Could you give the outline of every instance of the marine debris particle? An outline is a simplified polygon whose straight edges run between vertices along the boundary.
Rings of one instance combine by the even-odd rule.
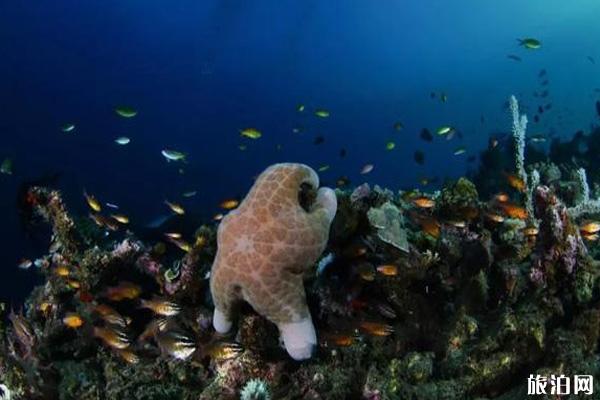
[[[317,196],[308,213],[299,204],[298,193],[302,185],[307,185],[316,191],[319,180],[316,172],[306,165],[298,164],[276,164],[261,173],[247,196],[237,210],[230,212],[220,223],[218,237],[218,250],[212,268],[210,286],[215,305],[213,324],[218,333],[226,333],[231,329],[235,304],[244,299],[258,312],[279,326],[285,347],[292,358],[299,360],[310,358],[316,343],[316,334],[306,302],[302,278],[303,272],[314,264],[323,251],[327,243],[330,225],[336,213],[337,205],[335,193],[329,188],[318,188]]]
[[[371,208],[367,214],[370,224],[377,229],[377,235],[382,241],[391,245],[405,252],[409,252],[409,245],[406,232],[403,226],[404,222],[403,217],[399,209],[392,202],[387,202],[378,208]]]

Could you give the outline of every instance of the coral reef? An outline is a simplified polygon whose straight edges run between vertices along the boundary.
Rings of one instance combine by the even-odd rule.
[[[42,285],[34,289],[21,311],[5,312],[0,324],[0,389],[15,399],[140,399],[233,400],[242,398],[321,399],[508,400],[526,398],[528,375],[600,375],[600,270],[597,221],[581,220],[572,208],[591,200],[599,176],[590,152],[577,166],[559,161],[554,164],[533,157],[532,164],[522,164],[532,196],[509,185],[493,187],[478,183],[489,171],[475,177],[446,183],[437,194],[409,191],[398,193],[363,185],[354,190],[336,190],[338,211],[331,225],[328,241],[297,267],[297,286],[287,291],[302,289],[302,298],[316,330],[317,352],[311,360],[298,363],[280,346],[278,328],[259,307],[239,306],[237,330],[226,336],[212,330],[212,308],[209,279],[212,264],[228,225],[252,212],[255,189],[241,206],[217,226],[201,226],[187,252],[138,240],[132,233],[116,232],[105,238],[101,228],[69,214],[58,192],[33,187],[29,198],[36,212],[52,226],[51,247],[36,270],[46,278]],[[308,210],[315,201],[319,204],[318,183],[307,168],[300,176],[279,211],[290,205]],[[496,160],[511,170],[516,169],[512,148]],[[577,138],[600,149],[600,132]],[[506,179],[501,168],[493,163],[497,183]],[[576,145],[555,145],[553,151],[570,152]],[[490,154],[489,163],[501,153],[496,147]],[[594,393],[600,393],[600,382],[595,378]],[[307,176],[313,189],[300,184]]]

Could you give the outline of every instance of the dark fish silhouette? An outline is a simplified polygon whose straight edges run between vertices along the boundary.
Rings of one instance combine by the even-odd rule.
[[[538,108],[538,113],[542,114],[544,112],[544,108],[540,105]]]
[[[341,150],[340,148],[339,155],[341,158],[345,158],[347,154],[347,152],[345,148],[342,148]]]
[[[547,90],[544,91],[539,95],[543,98],[547,97],[549,95],[549,91]]]
[[[433,136],[430,131],[426,128],[424,128],[421,130],[420,137],[421,139],[425,141],[430,142],[433,140]]]
[[[587,56],[587,59],[593,64],[595,64],[595,61],[593,57],[589,56]]]
[[[541,69],[538,74],[539,78],[540,77],[546,76],[547,72],[545,69]]]
[[[414,152],[414,159],[417,164],[422,165],[424,164],[425,159],[425,155],[422,151],[418,150]]]
[[[539,115],[535,115],[534,117],[534,121],[535,123],[539,123],[540,120]]]
[[[509,59],[520,62],[522,61],[521,57],[518,56],[513,54],[508,54],[507,57]]]
[[[541,82],[542,87],[543,86],[547,86],[549,84],[549,80],[547,79]]]
[[[549,103],[545,105],[544,108],[546,110],[550,110],[552,107],[552,103]]]
[[[323,136],[319,135],[318,137],[317,135],[313,141],[314,146],[315,145],[319,145],[325,142],[325,138]]]

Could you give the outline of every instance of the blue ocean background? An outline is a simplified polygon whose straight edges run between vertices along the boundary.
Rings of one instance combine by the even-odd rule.
[[[85,189],[103,201],[115,203],[132,219],[132,231],[169,212],[163,200],[179,201],[199,222],[211,223],[222,199],[243,195],[252,183],[252,177],[272,163],[284,161],[304,162],[314,167],[332,165],[320,178],[331,186],[339,176],[348,176],[354,186],[365,181],[395,190],[416,187],[421,177],[455,178],[478,166],[466,160],[486,147],[490,136],[510,131],[510,118],[503,106],[509,95],[516,94],[527,113],[541,105],[532,93],[539,89],[538,71],[547,69],[552,110],[537,124],[531,124],[529,132],[565,137],[597,122],[595,88],[600,87],[600,2],[593,0],[570,2],[551,0],[477,2],[465,0],[383,1],[251,1],[210,0],[196,1],[116,0],[90,1],[63,0],[52,2],[2,1],[0,5],[0,157],[14,159],[14,175],[0,175],[1,299],[16,302],[25,297],[34,282],[34,273],[15,267],[22,257],[34,259],[47,251],[43,245],[29,239],[20,225],[15,202],[20,183],[51,173],[60,173],[58,184],[72,213],[84,215],[89,213],[82,194]],[[462,139],[423,141],[418,136],[423,127],[433,131],[442,125],[452,125],[462,133]],[[160,153],[165,147],[188,153],[188,165],[167,163]],[[129,105],[139,111],[135,118],[123,119],[113,112],[117,105]],[[544,43],[540,50],[519,48],[518,38],[535,37]],[[264,135],[256,141],[240,137],[239,129],[256,126]],[[425,165],[417,165],[412,156],[417,149],[425,152]],[[317,107],[329,110],[331,117],[322,120],[312,114]],[[114,139],[126,135],[132,140],[128,146],[117,146]],[[59,128],[67,122],[77,125],[74,132],[65,133]],[[467,155],[455,156],[452,151],[461,144],[467,147]],[[359,173],[366,162],[376,166],[368,176]],[[196,190],[197,196],[184,200],[182,192]],[[384,148],[390,139],[397,144],[392,152]],[[326,139],[320,146],[312,143],[319,134]],[[405,126],[399,133],[392,128],[398,120]],[[303,114],[296,111],[297,104],[306,104]],[[521,58],[521,62],[506,58],[510,53]],[[341,148],[348,150],[345,159],[338,156]],[[448,96],[447,103],[439,100],[440,92]],[[242,142],[248,146],[246,152],[237,149]],[[302,133],[291,131],[301,125]]]

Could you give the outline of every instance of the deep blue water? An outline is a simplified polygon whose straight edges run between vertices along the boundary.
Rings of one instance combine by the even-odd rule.
[[[394,189],[416,186],[422,176],[458,177],[467,170],[467,156],[484,149],[491,134],[509,131],[510,119],[502,105],[511,93],[517,95],[527,111],[539,106],[532,93],[539,89],[538,70],[548,70],[551,112],[528,132],[567,136],[596,122],[594,88],[600,87],[600,3],[595,0],[566,1],[550,0],[479,2],[469,0],[377,1],[264,1],[205,0],[201,1],[108,0],[100,1],[63,0],[51,2],[1,1],[0,11],[0,158],[14,158],[14,175],[0,175],[1,297],[16,300],[28,294],[34,272],[17,270],[16,264],[21,257],[35,258],[44,252],[22,233],[15,206],[16,188],[25,180],[60,171],[60,186],[73,213],[88,213],[82,194],[84,187],[103,201],[117,202],[137,226],[167,213],[164,199],[180,201],[189,211],[210,220],[222,198],[245,194],[255,175],[274,161],[298,161],[312,165],[331,164],[331,169],[320,176],[326,184],[345,174],[356,184],[367,181]],[[454,125],[464,136],[447,141],[437,138],[430,144],[418,138],[423,126],[433,131],[440,125]],[[179,164],[166,163],[159,152],[168,147],[190,154],[184,176],[178,173]],[[140,111],[134,119],[122,119],[113,112],[115,105],[127,104]],[[520,48],[516,38],[535,37],[544,43],[539,51]],[[263,137],[256,141],[240,139],[239,130],[250,125],[262,131]],[[413,161],[414,150],[423,150],[427,158],[424,167]],[[329,109],[331,118],[319,119],[312,114],[315,108]],[[365,177],[358,174],[364,163],[374,163],[375,170]],[[128,135],[133,141],[124,147],[114,144],[115,137]],[[77,124],[74,133],[64,133],[59,129],[66,122]],[[467,145],[468,155],[453,156],[454,147]],[[430,92],[447,94],[448,102],[430,98]],[[181,199],[182,191],[198,190],[195,198]],[[385,151],[386,141],[395,140],[397,149]],[[391,126],[400,120],[405,127],[396,133]],[[318,134],[326,139],[320,146],[312,143]],[[307,105],[304,114],[295,110],[299,103]],[[510,53],[522,58],[521,63],[507,58]],[[346,158],[339,158],[340,148],[348,149]],[[243,142],[249,146],[244,153],[237,148]],[[303,133],[291,132],[302,125]]]

